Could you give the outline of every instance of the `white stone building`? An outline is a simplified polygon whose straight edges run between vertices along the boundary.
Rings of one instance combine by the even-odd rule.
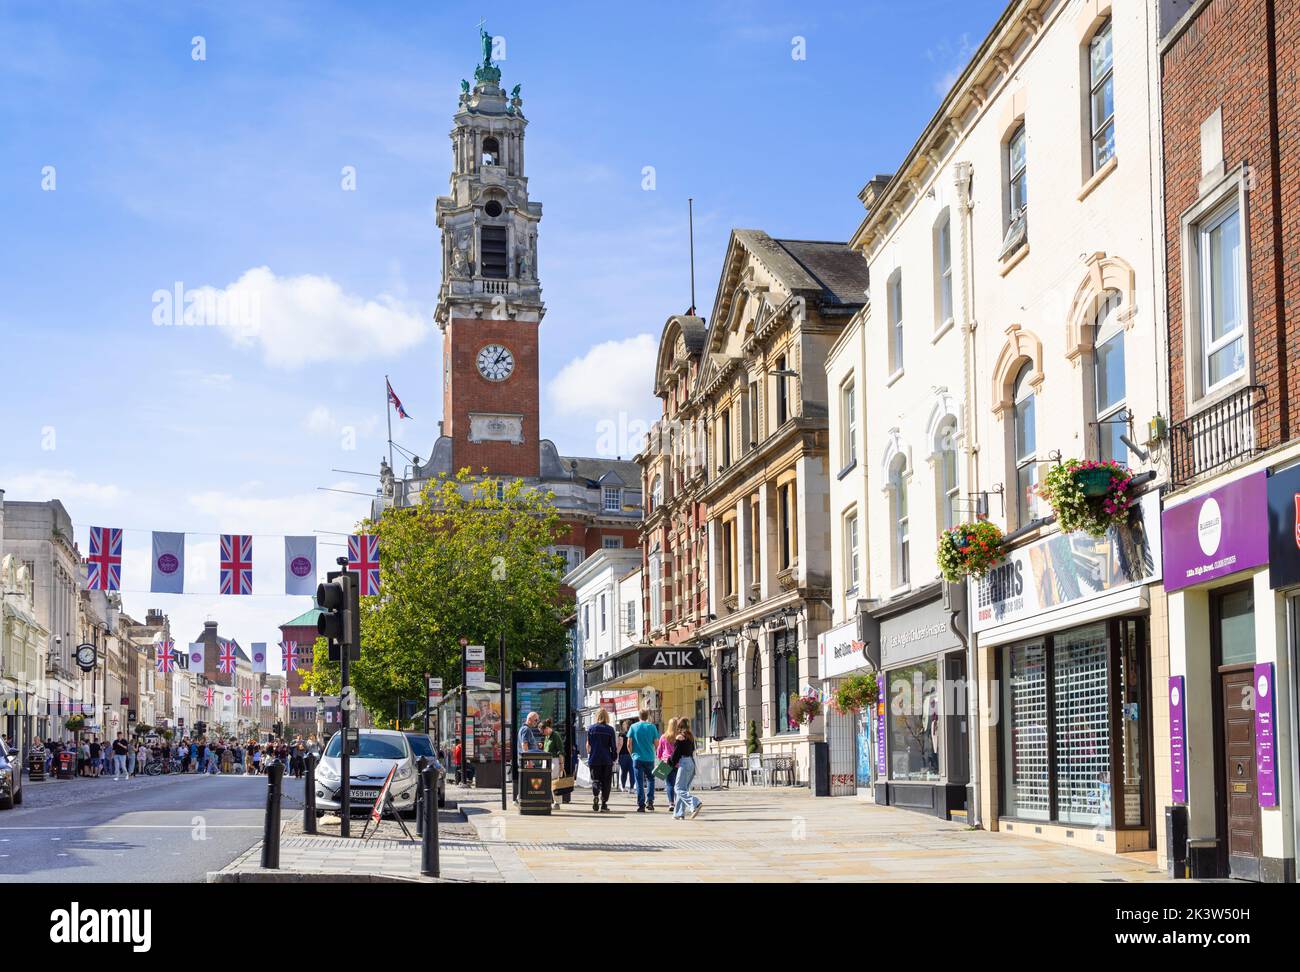
[[[590,666],[640,642],[641,625],[640,580],[641,552],[639,548],[600,549],[563,577],[563,583],[575,591],[578,654],[573,667],[580,681],[577,694],[585,725],[589,713],[599,707],[601,697],[613,694],[609,691],[587,690],[583,676]]]

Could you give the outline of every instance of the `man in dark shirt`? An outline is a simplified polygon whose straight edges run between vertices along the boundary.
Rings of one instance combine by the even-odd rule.
[[[127,780],[126,761],[128,747],[124,735],[119,733],[112,744],[114,780]]]
[[[593,796],[593,811],[609,812],[607,804],[611,788],[613,767],[617,757],[617,735],[609,724],[609,713],[602,707],[597,713],[595,723],[587,729],[587,758],[592,780]]]

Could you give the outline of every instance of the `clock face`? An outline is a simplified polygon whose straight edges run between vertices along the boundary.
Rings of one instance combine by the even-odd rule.
[[[476,358],[476,365],[481,375],[491,381],[504,381],[512,375],[515,364],[513,354],[505,346],[498,344],[490,344],[480,350]]]
[[[76,654],[76,659],[80,667],[89,668],[94,666],[97,660],[97,653],[94,645],[85,644],[78,647]]]

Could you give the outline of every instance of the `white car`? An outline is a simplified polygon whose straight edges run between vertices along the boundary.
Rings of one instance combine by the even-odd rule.
[[[351,791],[350,808],[353,815],[365,814],[370,811],[391,769],[396,768],[389,792],[392,806],[405,816],[414,812],[416,794],[419,782],[412,750],[404,732],[386,730],[363,729],[358,733],[358,753],[350,757]],[[318,816],[340,811],[342,733],[336,732],[327,746],[315,771],[315,797]]]

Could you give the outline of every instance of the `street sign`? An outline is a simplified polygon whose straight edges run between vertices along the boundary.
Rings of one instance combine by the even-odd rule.
[[[482,688],[486,683],[485,654],[485,647],[480,645],[470,645],[465,647],[465,664],[466,686],[470,688]]]
[[[431,677],[428,678],[427,691],[427,704],[430,709],[440,704],[443,698],[443,679],[439,677]]]

